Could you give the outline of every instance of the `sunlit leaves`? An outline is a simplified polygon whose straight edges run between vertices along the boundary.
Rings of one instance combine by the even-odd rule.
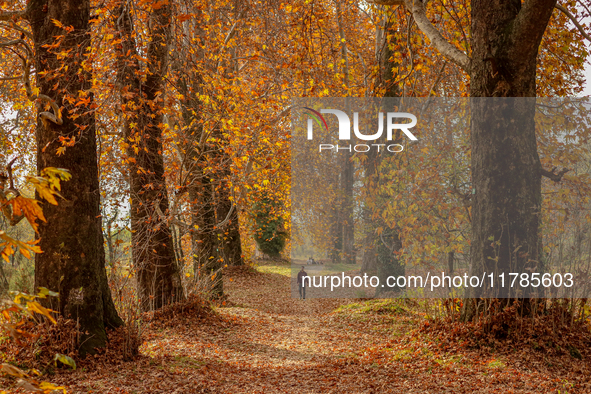
[[[57,353],[54,357],[54,362],[56,366],[58,361],[63,364],[68,366],[74,370],[76,369],[76,363],[72,358],[68,356],[63,354]]]

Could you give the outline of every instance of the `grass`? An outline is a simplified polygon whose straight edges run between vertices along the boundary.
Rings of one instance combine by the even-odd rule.
[[[294,276],[296,275],[291,275],[295,272],[296,268],[293,267],[290,262],[282,260],[262,260],[257,262],[253,268],[258,272],[266,274],[276,274],[288,277]]]
[[[258,271],[258,272],[272,274],[277,274],[289,277],[293,276],[292,275],[292,270],[290,267],[273,265],[261,265],[254,268]]]
[[[195,359],[195,358],[184,356],[175,356],[175,366],[178,365],[184,367],[196,368],[200,368],[205,365],[208,364],[204,361]]]
[[[506,368],[506,364],[503,361],[494,359],[488,362],[488,367],[491,369],[499,369]]]
[[[455,354],[456,355],[449,355],[449,357],[440,358],[436,358],[435,361],[438,364],[444,367],[449,366],[455,364],[466,364],[468,360],[465,360],[464,356],[460,354],[459,355]]]

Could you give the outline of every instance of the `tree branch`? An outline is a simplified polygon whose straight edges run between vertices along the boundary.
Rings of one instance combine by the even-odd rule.
[[[11,226],[15,226],[24,218],[24,214],[16,216],[14,215],[12,207],[8,200],[8,194],[12,194],[15,197],[20,195],[19,191],[14,187],[14,181],[13,177],[12,166],[18,157],[16,157],[8,163],[6,167],[8,173],[8,177],[0,172],[0,209],[4,215],[9,221]],[[8,179],[10,184],[8,189],[5,189],[5,183]]]
[[[590,34],[585,32],[583,27],[578,21],[573,14],[569,12],[566,8],[556,3],[555,8],[559,10],[563,13],[572,21],[575,26],[579,31],[587,40],[591,42],[591,36]]]
[[[460,67],[469,74],[471,59],[466,54],[458,49],[444,38],[438,30],[433,25],[426,15],[426,11],[422,0],[367,0],[370,2],[380,5],[404,5],[411,13],[418,27],[427,37],[439,52],[449,60]]]
[[[557,0],[526,0],[516,17],[513,26],[513,31],[511,35],[511,48],[508,52],[512,53],[514,58],[525,59],[530,55],[537,52]]]
[[[33,51],[26,41],[19,39],[1,42],[0,43],[0,48],[14,46],[20,46],[25,49],[27,54],[24,56],[17,52],[16,53],[21,59],[24,74],[22,76],[28,99],[34,101],[40,99],[48,102],[53,110],[53,113],[49,112],[40,112],[39,117],[43,122],[50,121],[58,125],[62,125],[63,121],[59,107],[55,101],[48,96],[43,94],[33,94],[30,83],[30,61],[33,57]]]
[[[11,21],[17,19],[21,19],[25,17],[26,13],[26,11],[13,11],[9,12],[5,11],[0,11],[0,21]]]
[[[33,41],[33,37],[31,33],[21,27],[14,21],[10,21],[9,23],[4,23],[0,24],[0,27],[8,29],[12,29],[16,30],[20,32],[25,36],[23,37],[27,37]]]
[[[26,50],[28,56],[32,58],[33,52],[31,48],[26,41],[25,41],[21,39],[14,39],[16,40],[12,40],[0,42],[0,47],[6,47],[20,45]]]
[[[565,174],[571,170],[567,168],[564,168],[560,171],[557,173],[555,173],[556,167],[555,167],[550,171],[548,171],[542,168],[541,172],[542,176],[544,176],[548,178],[557,183],[561,181],[564,174]]]
[[[59,107],[55,101],[48,96],[44,94],[38,94],[34,95],[32,91],[29,78],[30,72],[30,67],[29,62],[25,59],[23,59],[23,67],[24,73],[23,77],[26,91],[28,99],[32,101],[39,99],[46,101],[49,103],[53,111],[53,113],[45,111],[39,113],[39,117],[44,124],[48,121],[58,125],[62,125],[63,121],[61,111]]]
[[[6,81],[22,79],[24,77],[21,75],[17,76],[11,77],[0,77],[0,81]]]

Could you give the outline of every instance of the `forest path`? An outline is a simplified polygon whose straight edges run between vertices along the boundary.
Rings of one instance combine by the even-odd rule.
[[[90,368],[59,374],[56,380],[66,385],[73,393],[303,393],[510,393],[569,392],[569,382],[543,363],[524,363],[523,359],[481,354],[476,351],[452,350],[454,344],[442,344],[416,329],[425,323],[420,304],[414,301],[380,300],[366,301],[347,299],[314,299],[300,300],[290,296],[289,266],[273,266],[269,263],[256,269],[230,269],[225,278],[225,291],[229,296],[228,302],[216,310],[222,318],[204,321],[185,315],[161,325],[153,324],[146,329],[140,357],[130,363],[102,362]]]

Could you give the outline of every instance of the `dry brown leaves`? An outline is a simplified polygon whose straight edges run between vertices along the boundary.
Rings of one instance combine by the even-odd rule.
[[[576,343],[581,347],[589,336],[583,332],[544,331],[548,322],[539,321],[517,336],[496,340],[502,345],[471,347],[469,339],[475,337],[475,331],[458,323],[429,321],[424,317],[416,301],[355,301],[357,306],[335,309],[355,300],[316,299],[302,300],[290,298],[290,278],[278,274],[262,273],[246,268],[232,268],[226,277],[225,288],[230,297],[225,306],[210,312],[201,300],[190,301],[188,305],[170,307],[153,315],[145,328],[139,356],[129,362],[117,359],[116,348],[99,362],[84,364],[76,371],[60,371],[52,380],[66,385],[74,393],[354,393],[590,393],[589,350],[580,348],[582,360],[572,357],[569,351],[553,352],[533,349],[533,342],[523,342],[526,334],[538,333],[539,342],[544,342],[551,333],[556,344]],[[581,336],[583,342],[574,342],[570,335]],[[125,336],[117,340],[111,337],[111,343],[124,342]]]
[[[51,364],[56,353],[67,355],[73,358],[77,356],[77,350],[78,334],[75,321],[65,319],[60,316],[56,319],[56,324],[52,324],[47,321],[39,322],[31,320],[25,321],[23,326],[18,327],[29,334],[27,340],[19,344],[11,340],[6,340],[0,341],[0,354],[3,358],[3,361],[16,362],[20,365],[30,368],[42,369]]]
[[[149,323],[152,329],[199,323],[204,324],[225,324],[224,318],[214,311],[211,306],[210,302],[196,295],[190,295],[186,301],[166,306],[154,312],[147,312],[143,314],[143,320]]]

